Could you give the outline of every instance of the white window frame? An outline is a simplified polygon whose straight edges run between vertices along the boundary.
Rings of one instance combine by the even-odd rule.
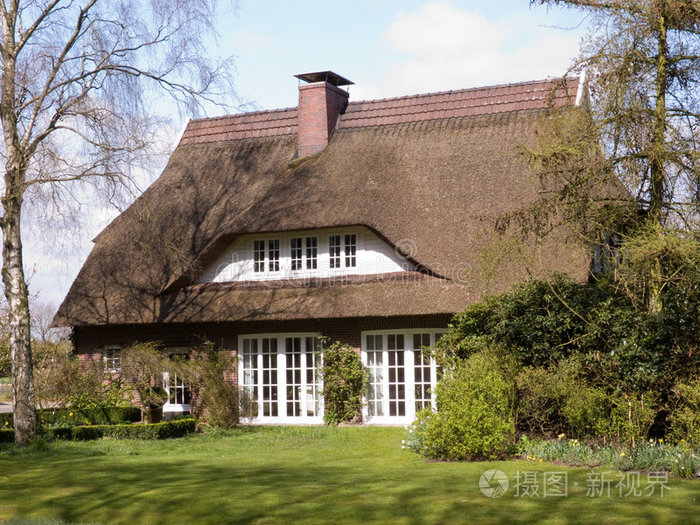
[[[250,419],[252,423],[293,424],[297,425],[310,424],[319,424],[323,422],[323,409],[321,369],[322,359],[315,363],[315,370],[317,381],[311,384],[307,380],[306,373],[309,368],[307,358],[309,354],[306,347],[307,338],[314,340],[318,345],[318,339],[321,334],[314,332],[290,332],[286,333],[267,333],[243,334],[238,336],[238,377],[242,379],[240,386],[244,387],[243,380],[245,375],[244,360],[244,339],[257,339],[257,346],[255,359],[257,374],[256,395],[257,415]],[[302,405],[301,414],[297,416],[287,415],[288,402],[287,395],[287,361],[286,342],[287,338],[301,338],[301,389],[308,397],[310,387],[314,402],[320,403],[315,407],[316,415],[310,416],[305,413]],[[263,392],[264,385],[263,376],[263,352],[262,339],[276,339],[276,364],[274,369],[277,377],[276,392],[276,399],[272,401],[264,399]],[[263,410],[263,403],[276,403],[277,411],[277,416],[265,416]],[[317,392],[321,398],[316,398]]]
[[[291,258],[291,240],[285,241],[279,236],[262,236],[252,239],[250,247],[252,258],[252,265],[253,275],[260,276],[279,275],[282,269],[283,260],[286,258]],[[262,254],[262,259],[256,261],[256,254],[261,252],[255,248],[257,243],[262,243]],[[256,263],[261,264],[262,269],[258,271],[255,267]],[[272,268],[275,262],[277,266],[277,270]],[[276,258],[271,257],[272,253],[276,253]],[[276,249],[273,243],[277,243]]]
[[[122,347],[119,345],[106,345],[102,347],[102,358],[104,371],[110,373],[120,373],[122,369],[121,364],[121,353]]]
[[[183,412],[183,413],[191,411],[191,405],[188,403],[170,403],[170,373],[164,370],[162,380],[162,385],[168,396],[168,399],[163,406],[163,412]],[[164,354],[169,357],[175,355],[190,355],[191,349],[187,347],[168,347],[164,349]],[[183,385],[182,386],[183,389],[190,389],[189,385],[182,381]],[[181,379],[176,376],[175,380]],[[190,398],[192,394],[190,390]]]
[[[381,401],[384,415],[370,417],[367,404],[363,408],[363,420],[370,424],[385,424],[389,425],[408,424],[414,421],[416,412],[415,381],[416,351],[422,348],[414,348],[413,335],[418,334],[429,334],[431,346],[435,345],[436,341],[445,333],[446,329],[426,328],[422,329],[404,329],[361,331],[361,357],[364,365],[368,366],[367,336],[381,336],[382,348],[382,360],[381,367],[383,394]],[[389,416],[389,373],[387,336],[392,334],[403,335],[404,339],[404,390],[405,416]],[[434,390],[437,382],[438,369],[435,359],[430,359],[430,370],[431,406],[435,408]]]

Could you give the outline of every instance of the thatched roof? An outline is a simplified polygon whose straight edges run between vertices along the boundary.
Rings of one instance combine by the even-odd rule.
[[[328,146],[318,155],[290,163],[296,151],[295,109],[263,112],[191,122],[159,179],[129,208],[99,235],[92,251],[59,310],[55,323],[73,325],[406,315],[457,312],[486,293],[503,290],[526,275],[521,258],[505,256],[494,276],[483,264],[485,250],[505,254],[502,248],[494,249],[494,222],[500,215],[538,198],[539,183],[522,159],[518,146],[531,141],[539,123],[551,106],[574,105],[579,82],[570,80],[560,84],[546,81],[350,104]],[[196,285],[196,279],[203,267],[242,234],[352,225],[365,225],[394,246],[409,241],[415,252],[411,254],[424,273],[391,280],[360,280],[341,286],[318,283],[300,286],[290,283],[272,288]],[[581,278],[589,269],[585,251],[560,239],[549,241],[542,249],[542,271],[567,271]]]

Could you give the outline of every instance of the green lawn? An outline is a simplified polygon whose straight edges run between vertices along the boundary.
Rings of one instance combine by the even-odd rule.
[[[11,447],[0,448],[0,521],[13,517],[53,518],[71,523],[314,523],[575,523],[700,523],[700,481],[670,480],[664,495],[619,497],[614,486],[610,496],[586,496],[588,469],[570,469],[538,462],[449,463],[429,462],[400,447],[404,430],[392,428],[323,428],[257,427],[239,429],[226,435],[198,435],[178,440],[151,442],[101,440],[96,442],[50,444],[46,450],[18,453]],[[515,495],[516,471],[537,473],[538,484],[545,472],[564,471],[568,473],[568,497],[519,497]],[[484,496],[478,486],[481,473],[493,467],[506,472],[511,484],[505,496],[493,500]],[[647,474],[641,473],[641,485],[645,488]],[[9,523],[30,523],[34,520],[13,520]],[[61,523],[40,520],[35,523]]]

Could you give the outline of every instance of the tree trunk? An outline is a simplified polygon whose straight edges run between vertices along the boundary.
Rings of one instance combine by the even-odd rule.
[[[2,274],[8,308],[9,335],[12,365],[13,403],[15,437],[15,441],[18,446],[25,446],[31,443],[36,435],[36,408],[34,394],[28,294],[23,268],[22,246],[20,229],[21,197],[6,194],[3,200],[3,265]]]
[[[8,308],[8,327],[12,366],[13,402],[15,441],[18,446],[26,446],[35,439],[37,428],[33,378],[28,291],[24,274],[21,234],[21,211],[25,186],[27,164],[18,133],[18,121],[15,109],[16,82],[16,64],[15,27],[17,14],[16,5],[3,17],[2,73],[0,103],[0,120],[2,124],[6,158],[4,178],[5,192],[2,198],[3,215],[1,222],[3,236],[2,277]]]
[[[648,220],[657,225],[661,225],[663,220],[663,207],[665,186],[666,116],[666,92],[668,88],[668,61],[667,30],[665,16],[665,2],[661,0],[658,24],[658,55],[656,59],[656,80],[655,84],[656,100],[650,162],[650,173],[651,185],[649,215]],[[653,312],[659,312],[662,308],[661,296],[662,280],[662,271],[661,262],[657,259],[654,263],[649,276],[648,295],[648,309]]]

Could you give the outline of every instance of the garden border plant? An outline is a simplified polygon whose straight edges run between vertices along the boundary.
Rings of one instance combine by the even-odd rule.
[[[369,373],[366,367],[362,364],[360,356],[356,350],[349,345],[336,342],[323,350],[323,365],[322,369],[324,409],[324,422],[329,425],[337,425],[344,422],[358,421],[361,416],[362,398],[369,383]]]

